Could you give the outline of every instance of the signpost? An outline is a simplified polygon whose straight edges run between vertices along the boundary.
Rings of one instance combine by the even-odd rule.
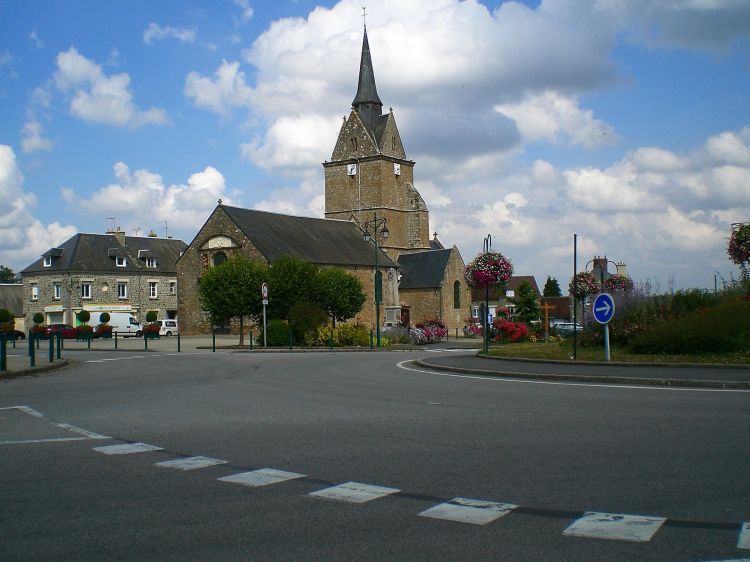
[[[262,283],[262,293],[263,315],[263,328],[264,348],[267,347],[267,340],[266,311],[266,307],[268,304],[268,287],[266,283]]]
[[[599,323],[604,325],[604,334],[605,356],[606,361],[610,362],[610,356],[609,333],[608,324],[614,315],[615,309],[615,304],[611,295],[607,293],[600,293],[595,298],[592,305],[594,319]]]

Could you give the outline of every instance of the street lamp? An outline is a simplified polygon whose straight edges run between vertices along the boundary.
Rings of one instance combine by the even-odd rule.
[[[484,327],[483,333],[484,337],[484,352],[488,354],[489,336],[489,282],[485,287],[485,307],[483,323]],[[489,234],[484,238],[483,245],[483,254],[489,252],[491,248],[491,234]]]
[[[376,308],[376,330],[377,346],[379,349],[381,345],[380,324],[380,301],[382,297],[382,275],[378,270],[378,251],[379,247],[376,239],[379,232],[382,239],[387,239],[389,235],[389,231],[386,225],[386,219],[382,218],[378,219],[376,212],[373,219],[364,223],[363,230],[363,239],[368,243],[371,239],[374,243],[375,274],[374,277],[374,292]]]

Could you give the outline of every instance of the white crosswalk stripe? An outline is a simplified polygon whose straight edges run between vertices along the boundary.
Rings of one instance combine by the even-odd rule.
[[[462,498],[458,497],[444,503],[439,504],[418,514],[420,516],[425,517],[479,525],[485,525],[509,513],[518,506],[513,504],[503,503],[481,500],[477,500]]]
[[[595,512],[586,512],[583,517],[579,518],[562,533],[565,535],[570,536],[639,542],[648,542],[663,524],[666,520],[665,518],[636,515],[630,515]]]
[[[364,503],[370,501],[392,494],[400,492],[400,489],[371,485],[354,482],[348,482],[343,484],[314,492],[309,495],[340,501],[351,503]]]
[[[193,470],[218,465],[227,463],[226,461],[202,456],[201,456],[197,456],[193,457],[183,458],[155,463],[155,466],[165,468],[169,468],[181,470]]]
[[[744,522],[741,527],[737,545],[737,549],[750,549],[750,522]]]
[[[143,443],[133,443],[131,444],[109,445],[110,446],[95,447],[94,450],[108,455],[120,455],[142,453],[162,450],[164,448]]]
[[[304,477],[307,475],[298,473],[283,471],[270,468],[264,468],[262,469],[236,474],[220,478],[218,480],[226,482],[234,483],[252,487],[259,487]]]

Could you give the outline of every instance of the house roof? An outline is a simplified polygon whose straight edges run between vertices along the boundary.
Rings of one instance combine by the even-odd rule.
[[[52,265],[44,268],[44,258],[40,258],[20,272],[24,275],[59,271],[122,272],[145,270],[156,273],[174,273],[176,261],[187,246],[183,241],[169,238],[139,237],[131,237],[123,236],[124,245],[120,243],[116,234],[100,234],[78,233],[56,248],[50,250],[42,255],[52,257]],[[144,258],[139,259],[138,250],[148,250],[148,256],[156,258],[156,268],[146,268]],[[115,256],[126,257],[126,267],[116,267]]]
[[[503,290],[496,287],[490,287],[489,296],[490,300],[500,300],[505,299],[506,291],[510,290],[517,291],[521,284],[528,281],[538,298],[542,297],[535,279],[533,276],[512,276]],[[485,298],[485,289],[472,288],[472,301],[483,301]]]
[[[19,317],[23,315],[23,286],[20,284],[0,284],[0,309],[6,309],[12,313],[15,317]]]
[[[365,28],[363,39],[357,92],[352,104],[355,108],[361,104],[366,103],[371,103],[378,104],[382,106],[382,102],[379,97],[377,92],[367,33]]]
[[[340,220],[293,216],[221,205],[223,210],[251,241],[262,255],[271,263],[283,255],[291,255],[318,265],[363,266],[374,266],[376,258],[373,243],[364,241],[362,230],[353,222]],[[381,250],[377,250],[378,267],[398,267],[398,265]]]
[[[541,297],[541,305],[548,305],[553,308],[548,308],[548,318],[556,318],[571,319],[571,298],[568,296],[562,296],[560,297]],[[544,316],[544,311],[542,311],[540,315]]]
[[[401,267],[400,271],[401,277],[398,289],[432,288],[441,286],[445,276],[445,272],[451,253],[452,249],[441,249],[437,250],[428,250],[402,254],[397,258]]]

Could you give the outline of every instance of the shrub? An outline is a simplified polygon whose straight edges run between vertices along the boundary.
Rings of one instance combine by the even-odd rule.
[[[680,290],[676,292],[672,298],[670,309],[670,313],[674,316],[679,316],[705,308],[716,305],[718,301],[717,295],[702,289],[690,289],[688,290]]]
[[[9,310],[5,309],[0,309],[0,323],[5,323],[10,322],[13,317]]]
[[[77,315],[79,321],[83,323],[87,323],[90,319],[90,312],[86,310],[81,310]]]
[[[157,316],[157,312],[152,310],[152,311],[147,312],[146,317],[146,322],[150,323],[154,323],[157,319],[158,315]]]
[[[160,331],[160,326],[155,323],[151,323],[144,326],[143,325],[142,332],[145,333],[151,333],[149,334],[157,333],[157,335]]]
[[[410,343],[410,336],[408,328],[401,326],[392,326],[384,329],[381,333],[381,345],[384,337],[387,337],[391,343],[404,344]]]
[[[442,321],[436,319],[432,319],[423,322],[417,323],[414,328],[410,331],[410,337],[413,342],[417,344],[437,343],[447,336],[448,333],[447,328]]]
[[[266,342],[268,346],[285,346],[289,344],[289,333],[288,324],[286,321],[279,319],[271,319],[267,321],[266,330]],[[262,330],[259,339],[260,343],[264,340]]]
[[[631,352],[636,353],[654,354],[658,353],[671,354],[687,353],[692,354],[738,352],[750,350],[750,302],[741,300],[723,304],[696,312],[656,325],[635,340],[630,347]]]
[[[6,309],[0,309],[0,331],[5,332],[10,332],[14,330],[15,326],[15,319],[12,313]]]
[[[32,318],[33,322],[38,325],[43,324],[44,320],[44,315],[41,313],[35,313]]]
[[[495,318],[493,321],[494,334],[492,336],[493,341],[497,342],[507,338],[512,342],[518,342],[525,338],[528,333],[528,329],[525,323],[508,321],[502,318]]]
[[[294,341],[299,343],[305,341],[305,336],[310,332],[316,332],[318,328],[325,324],[327,317],[325,313],[318,305],[307,302],[299,302],[291,307],[289,311],[289,321],[292,326]]]
[[[359,347],[369,346],[370,342],[370,336],[369,332],[365,326],[358,324],[343,324],[337,327],[339,341],[341,345],[346,346],[361,346]]]
[[[105,312],[104,312],[100,314],[99,319],[100,324],[106,324],[109,322],[111,318],[109,313]]]

